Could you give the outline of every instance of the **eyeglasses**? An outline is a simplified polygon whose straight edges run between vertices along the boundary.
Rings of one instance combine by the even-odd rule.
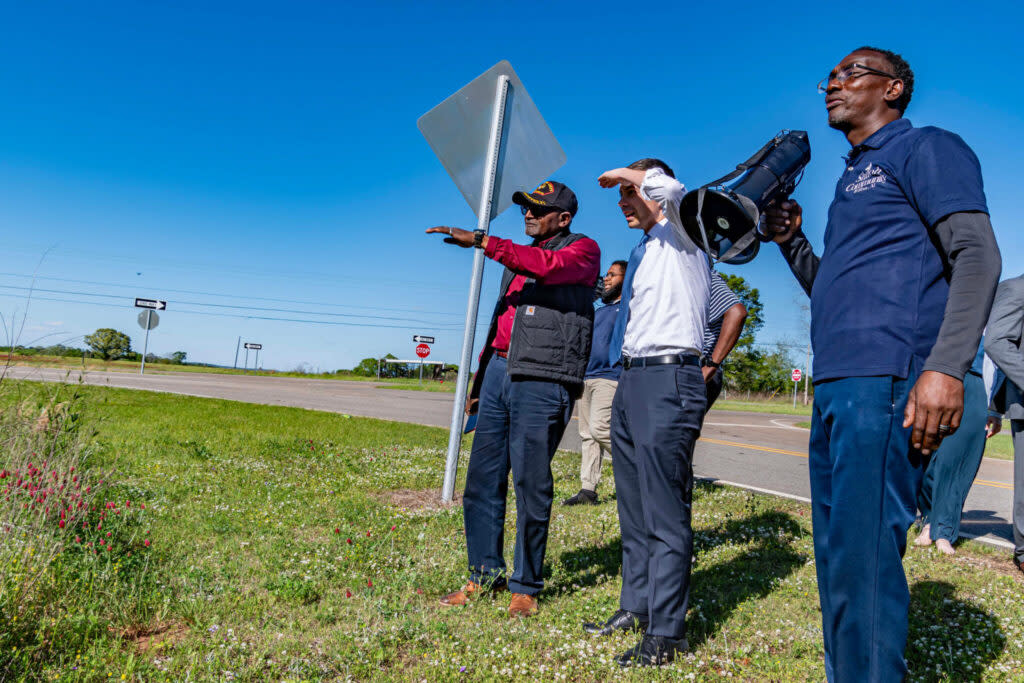
[[[524,216],[529,212],[533,215],[534,218],[541,218],[546,215],[560,211],[557,207],[541,207],[520,205],[521,211]]]
[[[602,277],[605,278],[623,277],[624,273],[618,272],[609,271]]]
[[[886,77],[892,79],[897,79],[895,75],[857,63],[854,63],[847,66],[835,73],[830,75],[818,83],[817,87],[817,91],[822,94],[827,93],[829,83],[833,81],[842,84],[849,80],[855,79],[867,75],[877,75]],[[854,72],[859,69],[861,72]]]

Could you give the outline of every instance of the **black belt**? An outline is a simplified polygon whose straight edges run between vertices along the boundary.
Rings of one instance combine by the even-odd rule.
[[[628,370],[634,367],[646,367],[660,365],[699,365],[699,356],[692,354],[684,354],[680,353],[645,357],[623,357],[623,369]]]

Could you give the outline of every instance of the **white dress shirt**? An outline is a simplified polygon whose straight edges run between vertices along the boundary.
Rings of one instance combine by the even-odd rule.
[[[647,171],[640,192],[645,199],[658,201],[666,218],[650,228],[645,252],[633,279],[633,287],[623,345],[624,354],[631,357],[639,357],[678,353],[699,354],[703,344],[710,290],[710,272],[707,257],[688,236],[681,226],[679,208],[685,187],[658,167]]]

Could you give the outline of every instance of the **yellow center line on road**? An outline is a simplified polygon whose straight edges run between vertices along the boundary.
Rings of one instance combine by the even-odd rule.
[[[708,437],[700,437],[698,441],[719,445],[750,449],[765,452],[788,455],[807,459],[808,455],[805,453],[750,444],[716,439]],[[1009,490],[1013,490],[1013,486],[1006,483],[980,479],[976,479],[974,483],[984,486]]]
[[[744,443],[721,440],[708,437],[700,437],[699,441],[720,445],[730,446],[750,449],[773,453],[783,454],[808,459],[808,454],[798,452]]]

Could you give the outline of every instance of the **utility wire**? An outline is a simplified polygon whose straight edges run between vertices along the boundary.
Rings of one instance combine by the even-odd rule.
[[[421,309],[393,308],[374,306],[365,306],[354,304],[343,304],[294,299],[255,296],[247,294],[243,295],[227,294],[213,292],[159,287],[159,291],[238,299],[316,305],[328,307],[399,312],[406,313],[430,313],[438,315],[464,317],[464,313],[425,311]],[[43,280],[79,284],[85,284],[135,290],[139,289],[139,284],[127,284],[34,275],[0,272],[0,276],[37,280]]]
[[[380,320],[403,321],[430,326],[450,328],[458,324],[453,322],[440,323],[418,319],[392,316],[379,316],[363,314],[352,314],[262,307],[189,301],[176,301],[175,304],[215,308],[243,310],[279,313],[289,313],[299,315],[312,315],[330,317],[371,319]],[[0,289],[7,289],[30,292],[38,292],[50,294],[59,294],[122,300],[128,298],[123,295],[118,295],[42,288],[36,287],[25,287],[13,285],[0,285]]]

